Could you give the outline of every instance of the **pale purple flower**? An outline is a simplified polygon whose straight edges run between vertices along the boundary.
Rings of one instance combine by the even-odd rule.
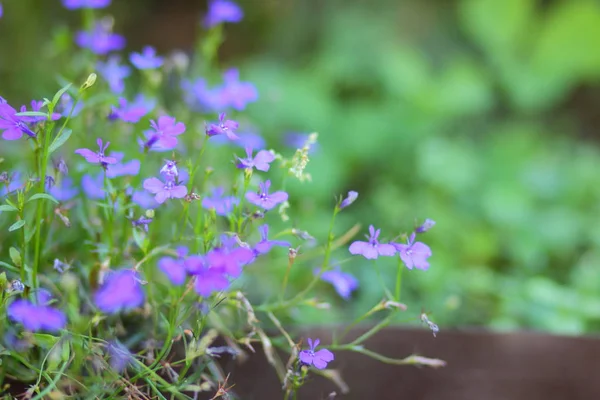
[[[105,62],[99,61],[96,68],[98,72],[107,82],[111,91],[116,94],[120,94],[124,91],[125,87],[124,79],[130,76],[131,72],[131,68],[126,65],[120,65],[120,56],[112,55]]]
[[[109,365],[115,372],[120,373],[128,367],[134,360],[132,353],[122,344],[118,340],[108,342],[107,351],[110,357]]]
[[[156,51],[153,47],[149,46],[144,46],[142,53],[137,53],[135,52],[130,54],[130,61],[137,69],[141,70],[150,69],[154,69],[158,68],[163,65],[163,58],[156,55]]]
[[[3,14],[3,7],[1,3],[0,4],[0,18],[2,18]]]
[[[416,233],[424,233],[431,229],[436,223],[432,220],[430,219],[426,219],[422,225],[418,226],[415,230]]]
[[[236,133],[238,139],[234,141],[230,141],[226,136],[220,135],[214,136],[210,139],[213,145],[225,145],[232,144],[242,148],[242,149],[251,148],[257,150],[261,150],[266,147],[266,143],[264,139],[259,134],[252,132],[245,133]]]
[[[209,9],[204,21],[206,27],[210,28],[214,26],[225,22],[234,23],[240,22],[243,18],[243,11],[237,4],[229,0],[212,0],[209,4]]]
[[[156,123],[153,119],[151,122],[152,131],[150,131],[148,140],[145,144],[145,148],[151,148],[154,146],[164,149],[174,149],[177,145],[177,136],[185,132],[186,128],[182,122],[176,122],[175,117],[165,116],[161,116]]]
[[[74,99],[67,93],[65,93],[61,98],[56,109],[60,110],[61,115],[66,118],[71,114],[71,117],[75,117],[79,114],[83,107],[83,103],[81,99],[76,103],[74,107],[73,106]]]
[[[350,273],[342,272],[338,266],[336,269],[324,272],[321,276],[321,280],[322,280],[331,284],[339,295],[345,300],[349,300],[352,292],[353,291],[358,288],[359,284],[358,280],[352,275]],[[320,269],[316,269],[314,274],[318,274]]]
[[[207,196],[202,199],[202,207],[206,209],[214,209],[217,215],[225,216],[233,210],[235,205],[239,204],[239,199],[233,196],[223,196],[225,190],[221,187],[217,187],[212,190],[212,196]]]
[[[248,103],[256,102],[258,99],[258,91],[252,83],[248,82],[239,81],[239,72],[237,68],[232,68],[224,72],[224,83],[222,87],[222,94],[228,105],[236,110],[241,111],[245,109]]]
[[[78,187],[74,185],[73,181],[70,177],[65,177],[60,180],[58,184],[53,186],[49,191],[49,194],[53,196],[56,199],[61,202],[65,202],[73,198],[78,195],[79,191]]]
[[[261,236],[261,240],[254,246],[254,250],[256,254],[267,254],[271,250],[273,246],[291,247],[290,243],[286,241],[270,240],[268,238],[268,232],[269,228],[266,223],[258,228],[260,232]]]
[[[224,109],[228,106],[228,100],[224,92],[221,87],[211,88],[208,87],[206,81],[202,78],[200,78],[192,82],[185,80],[183,81],[181,86],[185,96],[186,103],[192,108],[197,111],[202,111],[213,112]]]
[[[349,191],[347,197],[340,202],[339,208],[340,210],[350,205],[356,200],[358,196],[358,192],[354,191]]]
[[[229,281],[226,275],[224,268],[220,266],[210,266],[204,257],[197,255],[192,255],[186,259],[184,263],[187,271],[195,277],[195,289],[198,294],[204,297],[209,297],[212,293],[225,290],[229,285]]]
[[[108,166],[106,174],[108,178],[114,178],[122,176],[137,176],[139,173],[141,164],[139,160],[135,159],[125,163],[119,162],[116,164]]]
[[[351,254],[360,254],[369,259],[375,259],[379,256],[393,256],[396,252],[396,247],[391,244],[385,244],[379,243],[378,238],[380,234],[380,229],[376,230],[372,224],[369,228],[370,235],[366,235],[368,242],[360,241],[355,241],[350,245],[349,250]]]
[[[1,177],[0,182],[1,183],[0,188],[0,196],[4,196],[9,193],[11,193],[24,187],[25,183],[21,176],[21,173],[17,171],[11,176],[7,173],[0,174]],[[5,184],[8,183],[8,185]]]
[[[72,10],[82,8],[98,9],[107,7],[111,2],[111,0],[62,0],[63,6],[68,9]]]
[[[96,200],[104,199],[106,197],[106,193],[104,189],[104,179],[103,174],[99,174],[93,177],[87,174],[82,177],[81,184],[84,193],[89,199]]]
[[[97,143],[100,149],[97,153],[93,151],[85,148],[76,150],[75,153],[80,155],[84,157],[87,162],[94,164],[99,164],[106,168],[109,164],[113,164],[117,163],[117,159],[113,157],[105,156],[105,152],[111,142],[107,142],[103,147],[103,142],[101,138],[97,138]]]
[[[427,260],[432,254],[430,248],[425,244],[421,242],[414,242],[416,235],[413,233],[408,240],[406,244],[395,243],[394,245],[398,251],[401,259],[408,269],[413,269],[414,266],[418,269],[427,270],[429,267],[429,263]]]
[[[4,131],[2,134],[2,138],[6,140],[18,140],[25,134],[35,139],[36,135],[30,128],[27,123],[28,121],[27,117],[22,117],[16,116],[16,110],[6,103],[0,103],[0,131]]]
[[[119,119],[125,122],[132,123],[137,123],[143,117],[153,110],[156,104],[156,100],[147,99],[140,93],[131,104],[124,98],[119,98],[119,107],[111,106],[111,112],[108,117],[111,120]]]
[[[231,120],[226,120],[226,113],[221,113],[219,116],[219,122],[209,124],[206,128],[206,134],[209,136],[221,135],[225,135],[229,140],[237,140],[238,136],[234,132],[239,126],[238,122]]]
[[[145,297],[136,272],[131,270],[121,270],[110,273],[106,278],[105,282],[95,294],[95,304],[101,311],[109,314],[113,314],[122,311],[130,310],[141,306],[144,302]]]
[[[309,349],[300,351],[299,356],[300,361],[308,366],[312,365],[318,369],[325,369],[328,363],[334,360],[334,354],[330,351],[326,349],[322,349],[315,352],[315,350],[320,343],[320,339],[315,339],[314,344],[311,338],[308,338]]]
[[[155,200],[160,204],[164,203],[167,199],[174,198],[183,198],[187,195],[187,190],[186,186],[182,185],[178,185],[172,180],[168,180],[164,182],[155,177],[151,177],[153,178],[146,179],[143,184],[144,189],[151,193],[155,194]]]
[[[125,38],[120,35],[112,33],[105,23],[97,23],[91,32],[83,31],[78,32],[75,37],[75,41],[78,46],[91,50],[94,53],[100,55],[105,55],[113,51],[117,51],[123,49],[125,46]]]
[[[186,279],[187,274],[187,270],[185,266],[185,255],[187,254],[187,250],[184,255],[177,258],[168,257],[164,257],[158,260],[158,265],[159,269],[166,275],[173,285],[180,286],[184,284]]]
[[[284,136],[284,144],[289,147],[293,149],[299,149],[303,148],[306,144],[309,138],[310,134],[302,133],[289,133]],[[314,154],[318,149],[318,143],[314,143],[309,146],[308,154]]]
[[[166,160],[165,163],[161,169],[160,172],[166,179],[174,180],[179,176],[179,172],[177,166],[177,162],[173,160]]]
[[[246,193],[246,199],[251,203],[261,207],[267,210],[271,210],[280,203],[288,200],[288,194],[283,191],[279,191],[269,194],[269,189],[271,185],[270,179],[264,182],[259,184],[260,188],[258,192],[250,192]]]
[[[274,154],[270,151],[266,150],[262,150],[257,153],[256,156],[252,157],[252,148],[246,148],[247,158],[243,159],[238,157],[239,162],[236,167],[243,169],[248,168],[255,168],[258,170],[265,172],[269,170],[270,166],[269,164],[275,160]]]
[[[142,227],[142,229],[146,232],[150,231],[149,230],[149,225],[153,220],[152,218],[148,218],[144,216],[140,216],[137,220],[132,220],[131,222],[134,227]]]
[[[13,321],[22,324],[25,329],[33,332],[42,331],[57,332],[65,327],[67,320],[65,314],[61,311],[44,304],[34,305],[28,300],[20,299],[14,301],[8,306],[7,313],[8,317]]]

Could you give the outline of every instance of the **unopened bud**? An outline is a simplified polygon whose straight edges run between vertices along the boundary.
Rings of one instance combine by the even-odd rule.
[[[94,85],[95,81],[96,83],[97,76],[95,73],[91,73],[83,84],[80,89],[80,91],[83,91],[89,88]]]
[[[152,209],[148,209],[147,211],[146,209],[145,216],[148,218],[153,219],[155,215],[155,211]]]

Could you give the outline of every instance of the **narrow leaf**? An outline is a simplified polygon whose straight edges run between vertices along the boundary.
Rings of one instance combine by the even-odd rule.
[[[44,193],[37,193],[39,194],[35,194],[28,199],[27,202],[27,203],[32,201],[35,200],[42,199],[46,199],[51,201],[57,204],[60,203],[54,197],[48,194]]]
[[[64,128],[59,134],[53,141],[49,147],[49,154],[53,153],[56,150],[64,144],[70,137],[72,133],[72,129]]]
[[[0,205],[0,212],[12,212],[17,211],[19,210],[15,207],[11,205],[6,204],[4,205]]]
[[[19,220],[9,227],[8,231],[11,232],[17,230],[21,228],[25,225],[25,220]]]
[[[58,91],[54,96],[52,101],[53,109],[58,103],[58,102],[63,94],[69,89],[72,84],[70,83],[68,83],[68,84]]]
[[[46,118],[48,117],[48,113],[41,112],[35,111],[24,111],[26,112],[21,112],[14,114],[17,116],[21,116],[38,117],[42,117]]]

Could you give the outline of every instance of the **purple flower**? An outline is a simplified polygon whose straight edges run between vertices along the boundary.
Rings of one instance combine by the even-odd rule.
[[[270,179],[262,183],[259,184],[260,188],[258,193],[250,192],[246,193],[246,198],[249,202],[265,209],[266,210],[270,210],[278,204],[288,200],[288,194],[282,191],[278,191],[271,194],[269,194],[269,189],[271,185]]]
[[[25,132],[30,137],[35,138],[36,134],[27,126],[28,118],[16,116],[16,110],[6,103],[0,103],[0,131],[4,131],[2,134],[3,139],[8,140],[17,140],[21,138]]]
[[[187,271],[192,275],[195,276],[195,289],[198,294],[204,297],[209,297],[212,293],[225,290],[229,285],[229,281],[226,276],[223,268],[218,266],[209,266],[204,257],[198,255],[194,255],[187,258],[184,263]]]
[[[249,148],[260,150],[265,148],[266,144],[265,140],[259,134],[251,132],[243,133],[244,134],[237,133],[238,139],[234,141],[230,141],[226,136],[219,135],[211,137],[211,142],[215,145],[220,145],[233,144],[240,147],[244,149]]]
[[[312,365],[318,369],[325,369],[328,363],[334,360],[334,356],[332,352],[326,349],[322,349],[316,352],[315,351],[316,347],[319,345],[320,341],[319,339],[315,339],[314,344],[311,338],[308,338],[309,349],[300,351],[299,356],[300,361],[308,366]]]
[[[79,191],[78,187],[74,186],[71,178],[65,177],[59,181],[59,184],[55,185],[49,190],[49,194],[50,194],[60,202],[65,202],[73,198],[78,195]]]
[[[186,186],[182,185],[176,185],[174,181],[168,180],[164,183],[157,178],[153,177],[152,178],[146,179],[143,184],[144,189],[151,193],[155,194],[155,200],[160,204],[164,203],[167,199],[172,198],[182,198],[186,196],[187,192]]]
[[[179,286],[184,284],[186,279],[186,275],[187,271],[185,265],[185,254],[177,259],[170,257],[165,257],[161,258],[158,262],[158,266],[161,271],[166,275],[173,285]]]
[[[177,143],[177,136],[185,132],[186,128],[182,122],[176,122],[175,117],[165,116],[161,116],[156,123],[153,119],[151,122],[152,131],[150,131],[149,138],[145,145],[146,148],[151,148],[154,146],[164,149],[172,149],[176,147]]]
[[[132,195],[131,201],[136,204],[145,209],[156,209],[159,205],[155,199],[156,197],[145,191],[134,191]]]
[[[150,46],[146,46],[141,53],[131,53],[130,58],[131,63],[139,70],[159,68],[163,63],[163,58],[156,55],[156,50]]]
[[[124,154],[120,152],[113,152],[112,155],[117,161],[117,163],[109,166],[107,168],[106,174],[108,178],[115,178],[121,176],[136,176],[139,174],[140,166],[140,161],[136,159],[123,163],[122,160],[124,158]]]
[[[67,322],[65,314],[61,311],[46,305],[33,305],[30,301],[23,299],[13,301],[8,307],[7,312],[8,317],[15,322],[22,324],[26,330],[37,332],[41,330],[55,332],[64,328]]]
[[[321,276],[322,280],[331,284],[332,284],[337,293],[345,300],[349,300],[351,294],[354,290],[358,288],[359,283],[357,279],[352,275],[348,273],[343,272],[337,267],[336,269],[329,271],[324,272]],[[315,274],[319,273],[319,269],[315,269]]]
[[[192,108],[198,111],[207,111],[212,112],[226,108],[228,105],[227,99],[223,91],[220,87],[209,89],[204,79],[200,78],[193,82],[187,81],[183,81],[181,86],[185,96],[186,103]]]
[[[347,197],[341,201],[339,208],[340,210],[350,205],[356,200],[358,196],[358,192],[354,191],[349,191]]]
[[[123,92],[125,88],[124,79],[130,76],[131,71],[130,67],[120,64],[120,57],[115,55],[109,57],[106,62],[99,61],[97,64],[97,69],[100,75],[108,82],[110,90],[115,94],[119,94]]]
[[[214,0],[209,3],[209,9],[204,22],[206,27],[210,28],[224,22],[237,23],[241,21],[243,17],[243,11],[237,4],[232,1],[226,0]]]
[[[299,133],[288,133],[284,138],[284,143],[285,145],[294,149],[300,149],[304,147],[310,135],[311,134]],[[318,145],[319,144],[315,143],[310,145],[309,149],[308,154],[312,154],[318,149]]]
[[[106,193],[104,189],[104,178],[102,174],[99,174],[94,177],[87,174],[82,177],[81,184],[83,191],[88,198],[94,200],[98,200],[102,199],[106,197]]]
[[[148,218],[144,216],[140,216],[137,220],[132,220],[131,222],[134,227],[142,227],[142,229],[146,232],[150,231],[149,230],[149,225],[153,220],[152,218]]]
[[[46,121],[47,119],[46,117],[38,116],[33,116],[29,117],[23,117],[32,124],[37,124],[37,123]],[[43,105],[43,101],[31,100],[31,111],[40,112]],[[51,120],[55,121],[61,118],[61,115],[57,113],[52,113]],[[26,106],[22,105],[20,112],[26,112],[27,110]]]
[[[239,124],[233,120],[225,120],[226,113],[221,113],[219,116],[219,123],[210,123],[206,129],[206,134],[209,136],[221,135],[225,135],[229,140],[237,140],[238,138],[234,131],[238,128]]]
[[[75,117],[79,114],[83,107],[83,103],[80,99],[77,103],[73,109],[73,98],[66,92],[61,98],[57,108],[61,111],[61,115],[66,118],[71,114],[71,117]],[[72,108],[73,112],[71,113]]]
[[[78,46],[89,49],[94,53],[100,55],[105,55],[113,51],[117,51],[123,49],[125,46],[125,38],[122,36],[111,32],[109,27],[102,23],[97,23],[91,32],[83,31],[78,32],[75,37],[75,41]]]
[[[229,106],[239,111],[245,110],[247,104],[258,100],[258,92],[255,86],[249,82],[243,82],[239,80],[239,73],[238,69],[233,68],[228,70],[224,73],[224,84],[222,88],[222,95]]]
[[[163,166],[160,171],[161,174],[164,175],[167,180],[174,180],[179,176],[179,172],[177,166],[177,162],[173,160],[166,160],[165,164]]]
[[[424,233],[431,229],[435,224],[435,221],[434,221],[430,219],[426,219],[423,224],[416,228],[415,231],[417,233]]]
[[[136,272],[131,270],[121,270],[110,273],[106,278],[106,280],[95,295],[95,304],[101,311],[109,314],[113,314],[122,311],[133,309],[142,305],[145,297]]]
[[[24,187],[25,183],[23,179],[21,178],[21,174],[17,171],[11,176],[4,173],[0,175],[4,179],[0,179],[0,183],[2,183],[0,186],[0,196],[4,196],[9,193],[11,193]],[[9,183],[7,188],[6,183]]]
[[[268,232],[269,228],[266,223],[258,228],[260,232],[261,236],[261,240],[254,247],[254,251],[258,254],[267,254],[271,250],[273,246],[291,247],[291,243],[284,241],[278,241],[276,240],[272,241],[268,239]]]
[[[144,116],[153,110],[156,104],[155,100],[148,100],[140,93],[131,104],[124,98],[119,98],[119,107],[111,106],[111,112],[108,117],[111,120],[119,119],[125,122],[132,123],[137,123]]]
[[[109,365],[115,372],[120,373],[124,370],[133,362],[134,358],[130,351],[122,344],[118,340],[108,342],[107,351],[110,357]]]
[[[107,142],[103,147],[103,142],[101,138],[97,138],[97,143],[100,149],[97,153],[93,151],[85,148],[76,150],[75,153],[80,155],[84,157],[87,162],[94,164],[99,164],[106,168],[109,164],[113,164],[117,163],[117,159],[113,157],[109,157],[104,154],[110,143],[111,142]]]
[[[208,252],[206,256],[206,260],[211,267],[217,268],[227,274],[234,278],[240,277],[243,266],[253,261],[255,256],[251,249],[243,247],[229,248],[225,245],[215,248]]]
[[[0,19],[3,15],[3,7],[1,3],[0,4]]]
[[[202,207],[206,209],[214,209],[217,215],[225,216],[230,213],[233,209],[235,205],[239,204],[239,199],[233,196],[223,196],[224,190],[222,187],[217,187],[212,190],[212,197],[204,197],[202,200]]]
[[[82,8],[88,8],[95,9],[104,8],[111,4],[111,0],[62,0],[64,7],[71,10]]]
[[[264,172],[268,171],[270,167],[269,163],[274,162],[275,158],[274,154],[270,151],[266,150],[260,150],[253,159],[252,154],[252,148],[246,148],[247,158],[243,159],[238,157],[239,162],[236,167],[243,169],[246,168],[256,168],[256,169]]]
[[[351,254],[360,254],[369,259],[375,259],[379,256],[393,256],[396,252],[396,247],[391,244],[383,244],[379,243],[378,238],[380,234],[380,229],[376,230],[372,224],[369,228],[370,235],[366,236],[369,242],[359,241],[355,241],[350,245],[349,250]]]
[[[429,267],[429,263],[426,259],[432,255],[430,248],[425,244],[421,242],[414,242],[415,234],[413,233],[408,240],[407,244],[394,243],[394,245],[398,251],[401,259],[408,269],[413,269],[414,266],[418,269],[427,270]]]

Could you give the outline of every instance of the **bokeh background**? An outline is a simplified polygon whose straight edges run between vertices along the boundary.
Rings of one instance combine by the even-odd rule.
[[[414,324],[422,306],[442,328],[480,326],[501,330],[530,329],[572,334],[591,333],[600,330],[600,147],[598,142],[600,111],[600,4],[593,0],[239,0],[247,15],[243,24],[226,26],[226,40],[219,53],[222,66],[240,66],[242,79],[256,83],[261,97],[245,111],[272,148],[280,146],[286,133],[316,131],[321,135],[308,167],[313,183],[293,183],[287,187],[293,197],[304,199],[295,204],[293,224],[321,239],[326,234],[334,195],[356,189],[360,199],[340,216],[339,235],[360,221],[365,233],[369,222],[381,228],[387,238],[410,231],[415,223],[431,217],[438,225],[423,237],[433,250],[429,271],[411,271],[403,276],[403,300],[410,305]],[[81,25],[79,14],[65,11],[58,0],[4,0],[5,15],[0,21],[0,94],[16,105],[54,93],[66,55],[74,48],[68,33]],[[150,43],[165,55],[179,48],[190,55],[201,32],[199,22],[206,7],[205,1],[114,0],[108,11],[115,16],[115,31],[125,34],[131,51]],[[322,284],[319,295],[332,303],[332,313],[308,308],[293,318],[306,324],[343,320],[366,311],[383,298],[376,267],[387,281],[394,281],[396,261],[382,260],[376,266],[340,250],[334,257],[362,281],[351,301],[340,300],[332,289]],[[260,276],[260,290],[277,292],[281,273]],[[293,269],[292,285],[299,289],[311,279],[306,270]]]

